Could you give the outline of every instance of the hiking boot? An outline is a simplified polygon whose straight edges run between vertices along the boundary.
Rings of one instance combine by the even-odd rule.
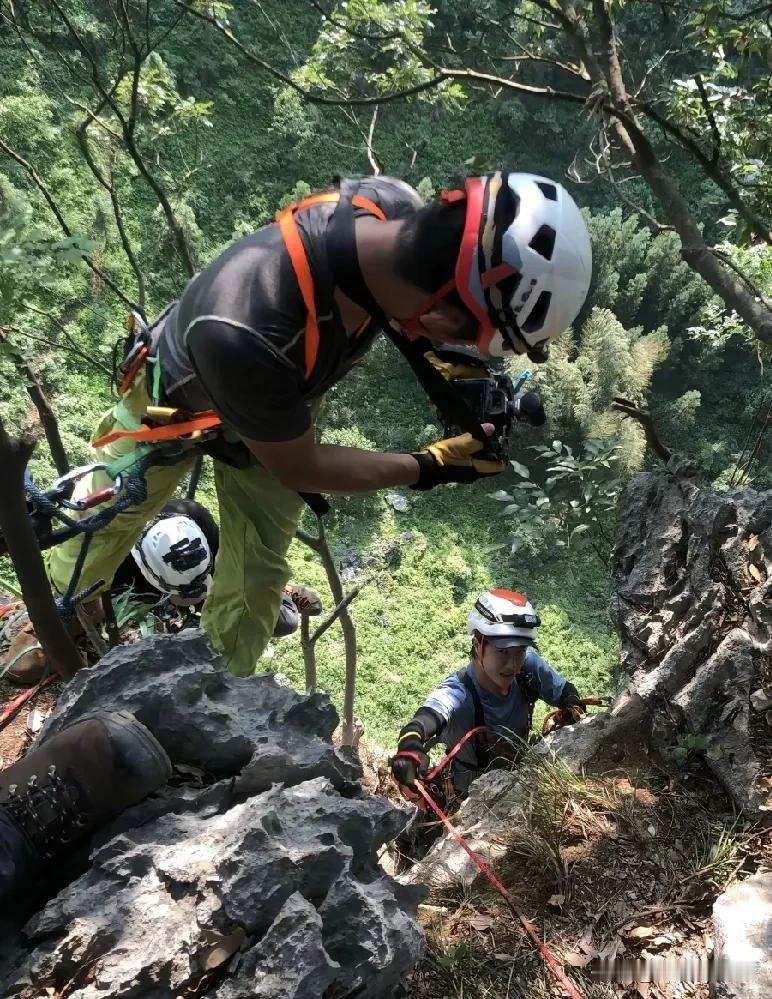
[[[164,750],[147,728],[126,712],[95,712],[64,729],[33,749],[23,758],[0,773],[0,898],[13,892],[28,874],[36,874],[44,862],[71,850],[71,844],[87,837],[96,829],[165,784],[171,774],[171,764]]]
[[[322,613],[323,607],[320,599],[316,591],[307,586],[300,584],[289,584],[285,587],[285,591],[289,596],[302,614],[306,614],[310,616],[317,616]]]
[[[9,617],[4,636],[10,643],[6,651],[0,658],[0,676],[19,686],[33,686],[42,679],[46,671],[47,662],[26,609],[22,606]],[[91,601],[83,607],[97,623],[103,618],[99,601]],[[77,618],[66,627],[73,638],[79,638],[83,633],[83,627]]]
[[[24,605],[20,603],[7,617],[4,623],[3,636],[8,645],[0,659],[0,676],[15,684],[23,686],[32,686],[41,680],[45,672],[46,660]]]

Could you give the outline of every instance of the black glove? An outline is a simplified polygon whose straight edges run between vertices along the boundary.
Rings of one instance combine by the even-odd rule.
[[[449,483],[471,483],[482,477],[498,474],[506,469],[507,462],[485,457],[474,457],[485,450],[485,445],[467,432],[458,436],[431,443],[424,451],[412,454],[419,466],[419,476],[417,482],[410,487],[415,490],[427,490],[439,485]]]
[[[417,778],[423,778],[429,770],[429,758],[425,750],[424,743],[417,731],[408,727],[402,730],[398,744],[398,751],[390,762],[392,775],[398,784],[409,787],[413,786]]]

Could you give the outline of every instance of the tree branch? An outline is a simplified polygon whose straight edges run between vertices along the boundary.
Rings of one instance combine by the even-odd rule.
[[[352,602],[363,588],[365,586],[372,581],[372,576],[353,588],[333,610],[328,616],[315,630],[308,638],[308,642],[312,645],[316,643],[335,621],[339,618],[341,614]]]
[[[335,98],[323,96],[304,89],[289,76],[277,69],[245,47],[236,36],[217,19],[188,5],[181,0],[174,0],[175,4],[193,16],[211,25],[236,48],[247,61],[257,66],[284,85],[291,88],[309,102],[322,105],[341,106],[371,106],[383,103],[402,100],[442,85],[443,80],[435,78],[397,92],[370,97],[355,97]]]
[[[43,196],[66,236],[72,237],[73,233],[66,221],[53,196],[33,167],[0,137],[0,149],[24,169]],[[137,308],[135,304],[104,271],[91,261],[86,255],[84,259],[87,265],[130,309]]]
[[[366,140],[366,144],[368,160],[373,171],[373,175],[377,176],[382,172],[378,161],[374,153],[373,146],[373,140],[375,127],[378,113],[379,105],[375,104],[369,127]]]
[[[321,14],[323,20],[344,31],[352,37],[357,39],[380,43],[398,39],[402,36],[400,32],[391,32],[377,33],[359,32],[337,19],[316,0],[303,0],[306,4],[314,9]]]
[[[26,361],[19,359],[19,368],[26,380],[26,387],[28,394],[38,413],[58,475],[64,475],[69,471],[70,463],[58,427],[58,423],[48,398],[40,382]],[[0,328],[0,343],[8,343],[7,333],[5,329]]]
[[[64,680],[69,680],[84,664],[56,609],[37,540],[27,509],[24,487],[24,473],[34,448],[34,442],[30,437],[10,438],[0,417],[0,465],[3,469],[3,476],[0,482],[0,526],[19,581],[23,596],[34,630],[47,659]]]
[[[129,38],[134,54],[130,111],[128,120],[123,114],[111,92],[112,88],[106,89],[101,79],[98,63],[94,55],[82,39],[57,0],[47,0],[69,32],[81,53],[89,62],[94,89],[111,110],[120,124],[122,137],[128,152],[143,178],[157,198],[171,231],[188,277],[193,277],[196,271],[184,233],[164,189],[150,171],[136,143],[134,133],[136,121],[138,81],[143,60],[149,52],[143,58],[129,31]]]
[[[112,175],[109,182],[98,166],[89,146],[87,131],[90,121],[96,118],[98,112],[89,112],[90,118],[85,118],[76,131],[76,137],[80,148],[86,162],[95,178],[107,192],[111,202],[113,213],[122,247],[137,280],[138,292],[138,306],[141,313],[145,315],[146,296],[145,281],[144,276],[132,247],[126,231],[123,215]]]
[[[640,107],[644,114],[659,125],[663,130],[674,138],[695,157],[706,173],[723,191],[732,207],[746,220],[754,233],[766,242],[772,245],[772,232],[769,227],[743,200],[734,186],[725,175],[719,164],[706,155],[697,143],[673,122],[658,112],[651,102],[637,102],[636,106]]]
[[[328,545],[322,517],[317,517],[318,533],[316,537],[298,529],[295,536],[319,555],[325,570],[330,588],[337,607],[333,613],[339,619],[344,641],[345,657],[345,681],[342,730],[342,741],[344,745],[352,745],[354,737],[354,705],[356,689],[357,654],[355,627],[348,611],[348,605],[355,595],[358,589],[347,599],[344,593],[341,579]],[[306,658],[306,674],[309,675],[309,662]],[[315,639],[306,647],[312,650]],[[323,623],[325,630],[333,621]],[[314,675],[315,679],[315,662],[313,662]],[[322,626],[316,631],[321,631]]]
[[[713,149],[711,159],[712,164],[717,164],[720,156],[721,142],[721,135],[712,109],[709,102],[708,97],[701,74],[697,73],[694,77],[705,113],[711,128],[713,139]]]
[[[610,408],[626,417],[634,419],[642,425],[648,445],[663,462],[667,463],[672,456],[672,451],[663,444],[659,436],[651,415],[641,410],[628,400],[620,397],[614,397]]]

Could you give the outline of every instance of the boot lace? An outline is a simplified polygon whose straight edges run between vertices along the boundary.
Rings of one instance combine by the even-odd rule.
[[[42,858],[49,859],[62,850],[62,846],[80,838],[88,825],[88,815],[80,807],[81,795],[77,784],[60,776],[55,765],[51,765],[43,779],[33,774],[29,779],[25,788],[11,784],[5,806]]]

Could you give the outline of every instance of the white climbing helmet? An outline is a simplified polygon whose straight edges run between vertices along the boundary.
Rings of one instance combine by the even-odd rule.
[[[511,590],[497,588],[488,590],[481,594],[468,618],[468,630],[470,634],[478,633],[482,635],[494,645],[501,648],[533,645],[536,640],[536,630],[541,622],[532,605],[525,595]]]
[[[489,176],[467,178],[464,192],[442,192],[447,201],[466,197],[466,221],[453,281],[460,297],[479,322],[476,347],[491,356],[503,356],[508,352],[531,354],[532,361],[546,360],[548,345],[572,323],[586,298],[591,278],[592,254],[588,229],[573,198],[560,183],[532,174],[499,171]]]
[[[203,532],[193,520],[184,516],[159,517],[148,525],[132,549],[131,553],[142,574],[149,583],[160,591],[193,603],[202,602],[211,587],[213,560],[211,549]]]

